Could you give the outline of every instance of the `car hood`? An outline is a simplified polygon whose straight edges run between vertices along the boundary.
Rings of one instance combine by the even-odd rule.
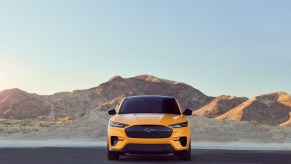
[[[184,116],[180,115],[172,114],[118,114],[111,118],[112,121],[123,123],[130,125],[141,125],[145,124],[160,125],[168,125],[183,122],[187,121],[187,120]]]

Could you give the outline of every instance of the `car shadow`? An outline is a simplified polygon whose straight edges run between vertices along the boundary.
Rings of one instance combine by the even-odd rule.
[[[187,163],[192,161],[193,163],[193,157],[192,160],[187,161],[179,160],[179,158],[173,155],[158,155],[152,154],[146,155],[148,154],[143,154],[141,155],[132,155],[120,156],[120,162],[133,163],[141,163],[139,162],[146,163],[179,163],[183,163],[187,162]]]

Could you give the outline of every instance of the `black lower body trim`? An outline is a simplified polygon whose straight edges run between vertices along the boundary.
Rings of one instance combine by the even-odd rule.
[[[122,151],[122,152],[126,153],[137,154],[161,154],[174,153],[175,151],[175,149],[169,144],[127,144]]]

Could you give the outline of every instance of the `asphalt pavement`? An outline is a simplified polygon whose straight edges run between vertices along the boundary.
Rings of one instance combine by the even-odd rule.
[[[192,150],[192,161],[179,161],[176,157],[168,155],[139,155],[121,156],[121,159],[118,161],[107,161],[106,147],[100,147],[94,148],[90,147],[86,148],[71,147],[64,148],[60,147],[45,147],[43,148],[0,148],[0,164],[108,164],[123,164],[127,163],[138,164],[167,163],[175,164],[194,163],[198,164],[201,163],[233,164],[238,163],[250,163],[285,164],[291,164],[291,151],[257,150],[218,150],[196,149]]]

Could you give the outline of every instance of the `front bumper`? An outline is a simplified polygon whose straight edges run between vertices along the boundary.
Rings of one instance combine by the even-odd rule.
[[[118,128],[109,126],[108,129],[108,147],[110,151],[115,151],[127,153],[170,153],[187,150],[189,148],[190,140],[190,129],[189,127],[177,128],[172,128],[172,133],[170,137],[166,138],[128,138],[125,132],[125,128]],[[181,144],[180,140],[181,138],[186,138],[187,140],[185,145]],[[112,137],[118,140],[114,143],[112,143],[111,138]]]

